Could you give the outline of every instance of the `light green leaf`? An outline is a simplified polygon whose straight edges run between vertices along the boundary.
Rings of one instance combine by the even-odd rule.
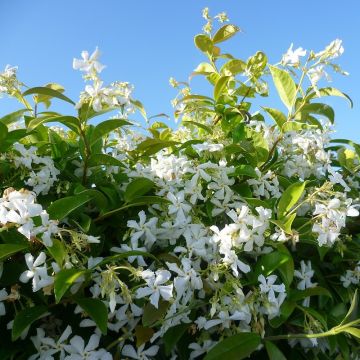
[[[272,118],[276,123],[277,124],[280,131],[282,131],[282,127],[283,127],[287,120],[286,116],[280,111],[276,109],[266,107],[262,107]]]
[[[295,83],[289,73],[286,71],[273,66],[269,65],[270,71],[276,88],[282,101],[289,111],[291,110],[293,105],[295,101],[296,93],[296,87]]]
[[[80,121],[78,118],[71,116],[44,116],[42,117],[38,117],[33,119],[29,122],[27,127],[29,132],[30,131],[45,123],[56,122],[60,123],[66,126],[73,131],[78,134],[80,131]]]
[[[63,296],[79,277],[88,273],[88,270],[72,268],[68,269],[63,269],[55,275],[54,286],[54,290],[56,303],[59,303],[61,299]]]
[[[162,149],[165,148],[178,144],[178,142],[176,141],[165,140],[149,138],[142,142],[138,145],[137,150],[143,152],[143,155],[148,155],[148,156],[156,153]]]
[[[216,70],[211,64],[210,64],[205,62],[201,62],[194,71],[193,74],[201,74],[206,75],[210,74],[217,71]]]
[[[213,46],[214,46],[212,41],[207,35],[203,34],[199,34],[194,37],[194,42],[197,48],[203,52],[212,52]]]
[[[35,306],[33,307],[29,307],[22,310],[16,314],[13,325],[12,330],[12,341],[16,341],[21,335],[24,330],[34,322],[39,319],[49,314],[47,306]]]
[[[55,201],[48,207],[47,211],[49,214],[51,219],[61,220],[71,213],[73,211],[90,201],[90,197],[86,195],[77,195],[73,196],[65,197]]]
[[[358,290],[356,289],[349,309],[346,315],[340,324],[340,326],[345,324],[350,321],[353,320],[354,314],[356,314],[358,306]]]
[[[19,252],[28,248],[28,245],[26,244],[0,244],[0,261],[3,261],[7,259],[13,255]]]
[[[214,98],[217,102],[219,98],[222,94],[223,94],[228,82],[230,78],[229,76],[221,76],[217,81],[214,88]]]
[[[205,357],[204,360],[240,360],[246,358],[257,349],[261,342],[261,338],[258,334],[252,333],[244,333],[246,332],[231,336],[223,340],[212,348]]]
[[[224,41],[227,40],[232,37],[238,32],[240,31],[240,28],[236,26],[231,24],[227,24],[227,25],[222,26],[215,34],[213,38],[213,43],[216,44]]]
[[[221,67],[220,72],[223,75],[229,75],[227,76],[234,75],[245,72],[246,67],[246,63],[243,61],[239,59],[232,59],[227,62]]]
[[[36,94],[45,95],[49,96],[53,98],[57,98],[65,101],[73,105],[75,105],[75,102],[74,102],[70,99],[64,95],[60,92],[56,90],[46,87],[34,87],[25,91],[22,95],[23,96],[31,95],[32,94]]]
[[[359,339],[360,339],[360,329],[358,328],[352,327],[348,327],[343,330],[343,331],[350,334],[355,337]]]
[[[353,102],[351,98],[348,95],[337,89],[332,87],[326,87],[328,88],[324,88],[318,89],[318,94],[314,92],[307,96],[307,99],[329,96],[335,96],[344,98],[348,100],[351,108],[353,107]],[[317,95],[319,94],[320,96]]]
[[[184,121],[183,119],[182,124],[187,125],[185,124],[193,125],[202,129],[206,131],[211,134],[213,133],[212,129],[209,127],[201,123],[193,121],[188,120],[187,120]]]
[[[21,109],[6,115],[4,117],[0,118],[0,122],[4,124],[5,125],[9,125],[13,123],[17,122],[22,118],[25,113],[31,111],[28,109]]]
[[[78,305],[91,317],[104,335],[106,335],[107,331],[107,327],[108,313],[106,305],[100,299],[88,298],[76,298],[75,300]]]
[[[289,186],[283,193],[279,201],[278,206],[278,218],[280,219],[284,217],[289,211],[298,201],[301,197],[305,189],[307,182],[307,181],[303,182],[297,182]]]
[[[308,113],[322,115],[329,119],[331,123],[334,123],[335,115],[333,108],[326,104],[318,103],[312,103],[306,105],[302,107],[301,112],[302,113]]]

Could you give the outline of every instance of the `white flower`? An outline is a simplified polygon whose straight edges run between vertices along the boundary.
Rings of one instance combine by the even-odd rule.
[[[89,73],[99,73],[106,67],[97,60],[100,56],[100,52],[97,47],[96,47],[95,51],[89,56],[89,55],[88,51],[82,51],[81,55],[82,59],[78,59],[74,58],[73,61],[73,69],[78,70]]]
[[[8,294],[5,288],[4,287],[1,291],[0,289],[0,316],[4,316],[6,313],[5,305],[4,305],[3,301],[7,300],[8,296]]]
[[[275,275],[271,275],[266,278],[262,275],[263,274],[259,275],[258,280],[260,283],[260,291],[265,294],[267,294],[269,301],[272,302],[276,301],[276,299],[275,292],[280,293],[285,293],[285,285],[283,284],[279,285],[275,284],[276,279],[277,281],[277,276]]]
[[[314,270],[312,270],[311,261],[309,260],[306,265],[306,263],[302,260],[300,263],[301,268],[300,272],[299,270],[295,270],[294,272],[294,276],[301,280],[299,282],[297,285],[297,289],[301,290],[305,290],[305,289],[314,287],[318,284],[316,283],[312,283],[312,278],[314,275]],[[310,303],[310,297],[308,297],[303,300],[303,306],[304,306],[308,307]]]
[[[344,51],[344,49],[342,45],[342,40],[338,39],[336,39],[330,43],[324,50],[316,54],[315,56],[318,57],[326,59],[331,59],[336,58],[342,55]]]
[[[158,308],[158,304],[160,296],[167,301],[172,298],[173,288],[173,284],[169,285],[162,285],[170,279],[171,275],[170,271],[164,270],[159,270],[154,273],[150,270],[146,270],[142,272],[142,276],[148,286],[137,289],[136,298],[142,298],[150,295],[150,302],[154,307]]]
[[[156,226],[158,219],[154,217],[150,219],[150,220],[146,222],[146,216],[144,211],[140,211],[138,214],[139,218],[139,222],[133,221],[135,220],[130,220],[127,222],[127,226],[135,230],[131,235],[131,241],[134,247],[138,247],[138,240],[143,237],[145,241],[145,245],[150,249],[153,244],[155,243],[156,239],[157,230]]]
[[[283,61],[281,61],[284,66],[288,65],[289,66],[295,66],[293,67],[299,66],[300,62],[300,57],[302,57],[306,55],[306,50],[305,50],[301,47],[297,48],[294,52],[293,47],[293,43],[292,43],[287,51],[287,53],[283,55],[282,60]]]
[[[149,348],[145,350],[145,344],[140,345],[137,349],[136,351],[134,347],[134,346],[126,344],[122,349],[122,355],[127,356],[133,359],[144,360],[148,360],[152,357],[157,356],[155,355],[158,353],[159,347],[160,346],[154,345]]]
[[[27,265],[29,269],[20,275],[20,282],[27,283],[30,279],[34,279],[32,281],[33,291],[35,292],[53,283],[53,278],[48,275],[45,260],[46,262],[46,254],[43,252],[41,252],[34,262],[34,257],[29,253],[25,254],[25,260]]]
[[[330,79],[328,75],[324,70],[324,65],[321,64],[321,65],[316,66],[315,68],[311,68],[308,72],[307,74],[310,80],[312,85],[315,86],[321,78],[326,77],[328,81]]]
[[[90,337],[89,343],[85,346],[84,339],[79,336],[74,336],[70,341],[70,345],[65,345],[65,349],[70,354],[66,356],[64,360],[83,360],[85,359],[90,360],[112,360],[112,357],[110,353],[103,349],[95,350],[98,348],[100,340],[100,335],[95,334]]]

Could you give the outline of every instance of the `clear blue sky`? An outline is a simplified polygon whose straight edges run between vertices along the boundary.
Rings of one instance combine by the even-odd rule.
[[[264,51],[273,63],[277,62],[292,42],[307,49],[321,50],[336,37],[343,40],[345,52],[338,62],[350,73],[350,77],[334,77],[333,85],[349,94],[354,99],[354,108],[350,110],[345,100],[331,100],[330,104],[335,108],[337,116],[337,137],[346,137],[360,142],[360,64],[358,60],[360,55],[360,0],[335,1],[331,0],[274,1],[212,0],[135,0],[131,1],[111,0],[6,0],[0,0],[0,30],[1,34],[0,57],[0,69],[7,64],[19,65],[19,78],[29,86],[43,85],[48,82],[58,82],[66,88],[66,94],[76,100],[83,86],[80,73],[72,70],[72,57],[79,57],[82,50],[92,51],[98,45],[102,52],[102,62],[108,66],[102,73],[105,81],[128,81],[135,85],[135,97],[143,102],[150,116],[162,112],[172,114],[170,102],[176,93],[168,84],[169,77],[173,76],[179,80],[186,80],[191,71],[204,59],[193,44],[193,36],[201,31],[202,24],[201,11],[207,5],[213,15],[226,10],[232,22],[243,28],[243,33],[231,40],[229,49],[235,55],[245,59],[258,50]],[[15,107],[11,101],[0,99],[0,116]],[[63,113],[71,113],[71,109],[65,103]],[[194,80],[194,93],[201,84]]]

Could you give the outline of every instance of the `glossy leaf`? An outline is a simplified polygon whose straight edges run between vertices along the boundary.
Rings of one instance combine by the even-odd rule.
[[[107,332],[108,313],[107,306],[100,299],[90,298],[76,298],[75,300],[78,305],[92,318],[102,333],[105,335]]]
[[[152,181],[146,178],[136,178],[131,182],[129,183],[125,191],[124,196],[126,202],[130,202],[133,200],[137,201],[136,200],[137,197],[144,195],[150,191],[155,185],[156,184]]]
[[[219,78],[215,85],[214,90],[214,99],[217,101],[224,91],[230,78],[229,76],[223,76]]]
[[[212,40],[213,40],[213,43],[216,44],[224,41],[227,40],[232,37],[238,32],[240,31],[240,28],[236,26],[231,24],[227,24],[227,25],[222,26],[215,34]]]
[[[75,102],[74,102],[70,99],[64,95],[60,92],[56,90],[46,87],[34,87],[25,91],[22,95],[25,96],[33,94],[47,95],[53,98],[57,98],[67,102],[73,105],[75,105]]]
[[[203,52],[211,52],[213,48],[213,44],[212,40],[206,35],[204,34],[198,34],[200,35],[196,35],[194,39],[194,42],[197,48]]]
[[[54,286],[54,290],[56,303],[59,303],[61,299],[68,290],[80,276],[84,275],[89,271],[87,270],[79,269],[75,268],[71,268],[69,269],[63,269],[55,275]]]
[[[165,315],[170,305],[170,303],[162,300],[160,300],[158,306],[158,308],[155,308],[150,302],[145,305],[142,317],[142,322],[143,326],[147,327],[152,325],[158,321],[164,318]]]
[[[286,116],[280,111],[276,109],[266,107],[262,107],[271,117],[276,123],[281,132],[282,130],[282,129],[287,120]]]
[[[102,122],[95,127],[92,133],[91,138],[90,145],[94,143],[99,139],[108,134],[112,131],[121,127],[125,125],[132,125],[132,123],[126,120],[122,119],[111,119]]]
[[[290,111],[295,101],[296,93],[296,86],[290,74],[286,71],[273,66],[269,65],[270,71],[276,88],[281,99],[284,104],[288,109]]]
[[[7,259],[13,255],[23,250],[28,249],[28,244],[13,244],[10,243],[6,244],[0,244],[0,261],[3,261]]]
[[[274,343],[269,341],[265,341],[265,346],[269,359],[270,360],[286,360],[286,358],[280,350]]]
[[[90,197],[86,195],[79,195],[75,196],[71,196],[65,197],[55,201],[48,207],[47,211],[49,214],[51,219],[61,220],[67,216],[73,211],[90,201]]]
[[[204,360],[239,360],[247,358],[252,353],[257,349],[261,342],[261,338],[260,335],[253,333],[244,333],[246,332],[231,336],[223,340],[212,348],[204,358]]]
[[[33,307],[29,307],[22,310],[16,314],[13,325],[12,330],[12,341],[17,340],[21,335],[32,323],[41,318],[49,314],[47,306],[35,306]]]
[[[291,185],[285,190],[280,198],[278,205],[278,217],[281,218],[285,216],[290,210],[299,200],[303,194],[307,183],[306,181],[304,182],[298,182]]]
[[[108,166],[112,166],[125,167],[125,165],[121,161],[114,157],[110,155],[100,153],[98,154],[91,154],[88,160],[88,165],[89,167],[105,165]]]

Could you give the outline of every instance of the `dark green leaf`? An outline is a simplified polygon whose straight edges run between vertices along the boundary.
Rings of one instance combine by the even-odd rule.
[[[261,342],[261,338],[258,334],[252,333],[239,333],[241,334],[234,335],[223,340],[212,348],[205,357],[204,360],[240,360],[246,358],[257,349]]]
[[[0,261],[3,261],[7,259],[18,252],[19,252],[28,248],[28,244],[0,244]]]
[[[61,267],[65,259],[67,254],[65,248],[64,244],[58,239],[52,239],[52,241],[53,245],[51,247],[47,247],[48,250],[51,255],[55,260],[57,264]]]
[[[165,347],[165,352],[166,356],[169,356],[176,345],[189,327],[189,324],[181,324],[176,326],[172,327],[168,330],[167,330],[162,339],[164,343]]]
[[[160,300],[158,306],[158,308],[155,308],[151,303],[147,303],[144,308],[144,310],[142,318],[142,322],[143,326],[148,327],[152,325],[164,317],[169,307],[170,303],[162,300]]]
[[[89,167],[105,165],[108,166],[112,166],[125,167],[123,163],[121,161],[110,155],[100,153],[98,154],[91,154],[88,160],[88,163]]]
[[[47,315],[48,313],[48,306],[35,306],[33,307],[25,308],[16,314],[13,325],[12,330],[12,341],[17,340],[21,335],[24,330],[34,322],[39,319]]]
[[[326,296],[332,298],[332,295],[327,289],[317,286],[316,287],[308,288],[304,290],[295,290],[297,289],[292,290],[288,298],[292,301],[298,301],[306,298],[312,296]]]
[[[273,343],[269,341],[265,341],[265,347],[270,360],[286,360],[286,358],[277,346]]]
[[[90,146],[94,143],[99,139],[105,135],[116,129],[125,125],[131,125],[133,124],[128,121],[123,119],[111,119],[102,122],[96,126],[92,134],[91,139]]]
[[[100,299],[88,298],[77,298],[75,300],[78,305],[91,317],[104,335],[106,335],[107,331],[107,327],[108,313],[106,305]]]
[[[152,181],[146,178],[136,178],[130,183],[129,183],[125,191],[124,196],[126,202],[130,202],[134,200],[136,201],[136,198],[140,196],[144,195],[150,191],[155,185],[156,184]]]

